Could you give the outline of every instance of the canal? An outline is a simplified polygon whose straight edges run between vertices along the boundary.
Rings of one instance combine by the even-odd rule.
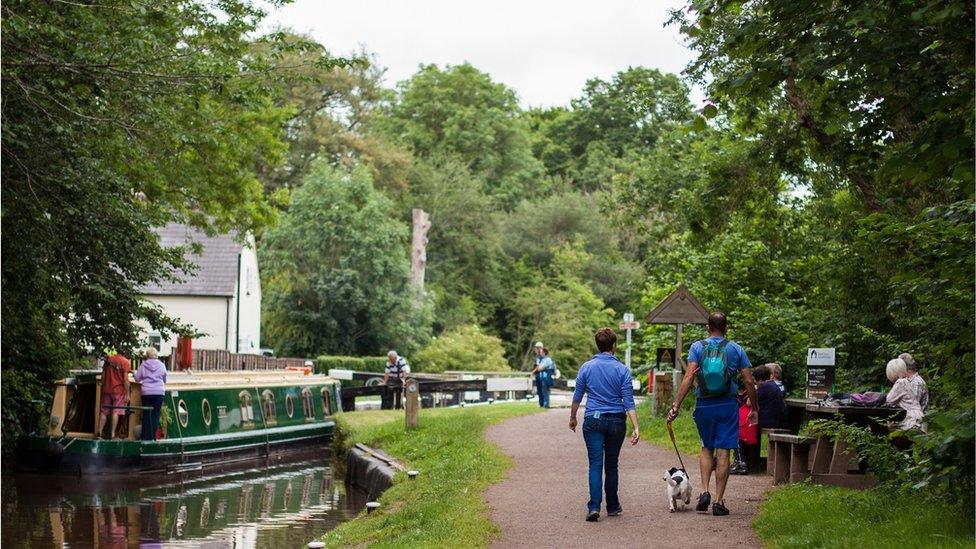
[[[328,461],[320,460],[198,478],[179,478],[175,474],[158,479],[122,480],[19,475],[5,476],[2,483],[2,547],[181,547],[286,548],[301,547],[354,516],[365,506],[365,495],[334,479]]]

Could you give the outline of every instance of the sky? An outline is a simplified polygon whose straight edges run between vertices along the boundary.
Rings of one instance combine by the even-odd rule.
[[[605,0],[601,2],[516,0],[469,1],[415,0],[410,1],[376,0],[329,2],[322,0],[298,0],[281,8],[270,8],[264,28],[287,27],[310,35],[335,54],[344,55],[365,47],[387,71],[385,84],[391,86],[410,77],[422,63],[444,65],[468,62],[516,91],[524,108],[568,105],[571,99],[578,96],[588,78],[610,79],[615,72],[640,65],[678,74],[692,58],[692,53],[683,46],[676,26],[664,26],[670,8],[685,4],[680,0]],[[702,95],[695,90],[691,96],[699,103]]]

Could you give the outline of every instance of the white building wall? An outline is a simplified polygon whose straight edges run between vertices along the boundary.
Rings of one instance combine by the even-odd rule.
[[[260,348],[261,310],[261,288],[257,257],[255,252],[253,239],[249,239],[249,245],[242,250],[239,275],[240,287],[237,293],[240,297],[239,326],[239,353],[256,352]]]
[[[193,347],[197,349],[228,349],[233,351],[234,340],[233,323],[234,317],[233,300],[228,297],[194,296],[166,296],[144,296],[144,298],[162,307],[166,315],[189,325],[206,335],[193,339]],[[173,334],[169,339],[161,342],[160,355],[169,355],[175,347],[177,335]],[[143,324],[141,328],[146,341],[152,336],[159,333],[149,331],[147,325]]]

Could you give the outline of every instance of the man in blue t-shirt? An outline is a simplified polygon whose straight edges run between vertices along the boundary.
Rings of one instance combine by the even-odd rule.
[[[687,367],[677,397],[668,414],[668,424],[678,416],[681,403],[695,381],[708,347],[714,352],[717,347],[731,378],[723,395],[703,396],[702,387],[696,387],[696,407],[693,415],[701,440],[700,469],[704,491],[700,494],[696,508],[700,512],[707,511],[711,503],[713,515],[720,516],[730,514],[724,502],[724,494],[730,471],[729,450],[738,448],[739,422],[735,374],[740,371],[750,400],[751,411],[748,416],[748,424],[755,425],[758,421],[758,401],[750,361],[744,350],[737,343],[726,340],[727,320],[723,313],[715,312],[709,316],[707,323],[708,339],[694,342],[689,351]],[[715,468],[716,497],[713,504],[709,490],[711,475]]]

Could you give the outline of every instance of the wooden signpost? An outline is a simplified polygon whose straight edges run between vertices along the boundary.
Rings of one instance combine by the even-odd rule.
[[[403,388],[404,392],[405,426],[407,430],[416,429],[419,425],[420,396],[419,385],[419,381],[415,379],[408,379],[405,383]]]
[[[688,324],[706,325],[708,320],[709,312],[691,293],[684,284],[680,284],[678,288],[667,297],[647,315],[645,321],[649,324],[676,324],[676,341],[674,359],[674,369],[672,375],[672,398],[676,398],[684,365],[682,357],[683,351],[683,325]],[[658,384],[655,380],[654,387],[657,392]]]

